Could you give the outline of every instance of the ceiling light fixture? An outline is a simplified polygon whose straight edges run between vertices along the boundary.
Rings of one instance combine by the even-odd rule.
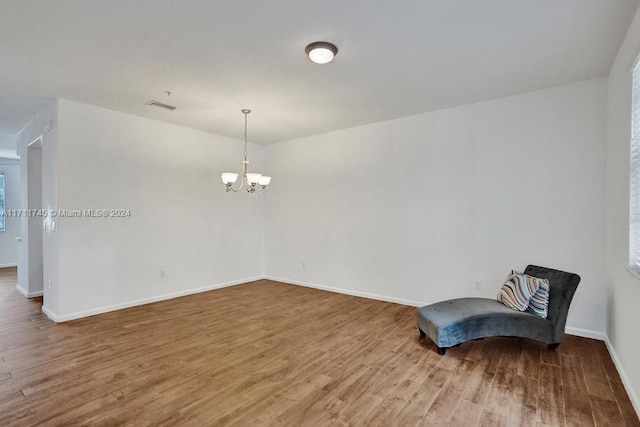
[[[266,192],[266,188],[269,184],[271,180],[271,176],[266,176],[259,173],[248,173],[248,167],[249,163],[248,159],[247,140],[247,115],[252,111],[248,109],[242,109],[241,111],[244,115],[244,159],[242,163],[242,180],[240,186],[237,188],[233,188],[233,184],[237,181],[239,174],[226,172],[221,174],[222,181],[226,186],[226,192],[232,191],[237,192],[246,186],[246,189],[250,194],[255,192],[256,185],[261,185],[263,192]]]
[[[149,101],[145,104],[147,105],[162,108],[170,111],[174,111],[177,107],[166,103],[154,100]],[[164,91],[168,98],[172,95],[172,91]]]
[[[318,64],[325,64],[331,62],[338,53],[338,48],[334,45],[330,43],[321,41],[312,43],[306,46],[305,51],[310,60]]]
[[[152,100],[146,103],[146,105],[162,108],[171,111],[173,111],[178,107],[171,105],[158,101]]]

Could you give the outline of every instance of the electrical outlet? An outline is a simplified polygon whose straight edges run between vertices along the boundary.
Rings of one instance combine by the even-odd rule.
[[[48,289],[51,289],[52,287],[52,279],[48,279]]]
[[[165,277],[165,273],[166,273],[164,269],[161,269],[160,272],[160,278],[164,278]]]
[[[481,290],[482,286],[482,282],[480,281],[475,281],[474,284],[474,289],[477,290]]]

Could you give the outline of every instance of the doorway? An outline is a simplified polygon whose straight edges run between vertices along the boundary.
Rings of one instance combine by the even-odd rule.
[[[29,298],[43,296],[44,287],[43,260],[44,256],[43,245],[43,235],[44,231],[42,165],[42,136],[27,145],[25,152],[26,160],[23,164],[26,169],[26,191],[26,212],[22,212],[23,219],[21,256],[18,261],[18,286],[24,288],[20,290]]]

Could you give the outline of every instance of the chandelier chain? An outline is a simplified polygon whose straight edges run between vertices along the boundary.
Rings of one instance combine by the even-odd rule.
[[[248,112],[244,111],[243,110],[244,116],[244,141],[245,143],[244,148],[244,152],[245,160],[247,160],[247,120]]]

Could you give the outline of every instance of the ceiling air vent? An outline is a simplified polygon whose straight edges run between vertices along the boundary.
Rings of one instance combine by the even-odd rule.
[[[170,111],[172,111],[176,109],[177,107],[167,104],[158,101],[152,100],[148,102],[147,101],[146,105],[153,106],[169,110]]]

